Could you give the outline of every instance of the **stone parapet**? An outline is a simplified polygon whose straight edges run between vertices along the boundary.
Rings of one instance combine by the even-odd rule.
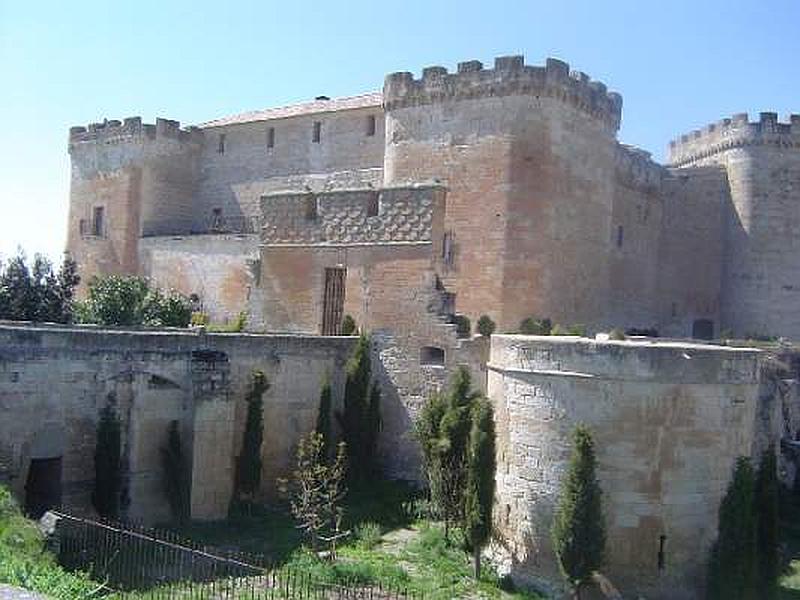
[[[387,111],[403,107],[424,105],[447,100],[455,100],[497,96],[526,95],[554,97],[571,104],[603,121],[610,130],[617,131],[621,118],[622,98],[620,94],[608,91],[604,83],[590,80],[586,73],[571,71],[568,64],[553,58],[548,58],[544,67],[524,65],[524,56],[504,56],[495,59],[494,69],[485,69],[480,61],[470,61],[459,63],[457,73],[449,73],[445,67],[435,66],[424,68],[421,79],[417,79],[409,72],[390,73],[385,79],[384,92],[384,106]]]
[[[674,166],[688,165],[726,150],[745,146],[772,145],[787,148],[800,148],[800,114],[791,114],[789,123],[780,123],[776,112],[761,112],[758,122],[750,122],[747,113],[740,113],[684,135],[670,142],[669,147],[669,163]]]
[[[126,118],[122,121],[114,119],[110,120],[106,119],[102,122],[91,123],[86,126],[74,126],[69,129],[69,144],[100,141],[107,142],[118,142],[127,140],[144,139],[154,140],[158,138],[174,139],[186,142],[202,140],[202,130],[194,126],[181,129],[179,121],[157,118],[155,124],[143,124],[140,116]]]
[[[659,188],[662,179],[665,174],[665,167],[653,161],[650,153],[637,147],[618,143],[615,155],[615,170],[617,181],[629,187],[647,190],[655,190]]]

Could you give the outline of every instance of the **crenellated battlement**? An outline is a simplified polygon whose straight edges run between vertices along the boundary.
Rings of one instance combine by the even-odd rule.
[[[155,124],[143,124],[140,116],[126,118],[122,121],[106,119],[102,122],[92,123],[85,126],[74,126],[69,129],[69,144],[102,141],[122,141],[126,139],[149,139],[166,138],[186,142],[198,140],[203,136],[202,130],[193,126],[182,129],[179,121],[157,118]]]
[[[410,72],[399,72],[390,74],[386,77],[384,87],[384,105],[386,110],[423,105],[450,99],[469,99],[494,96],[529,95],[552,97],[567,102],[600,119],[615,132],[619,127],[621,117],[622,99],[620,93],[608,92],[604,83],[591,80],[585,73],[572,71],[567,63],[553,58],[548,58],[545,66],[525,66],[523,56],[504,56],[495,58],[494,69],[485,69],[482,63],[476,60],[458,63],[457,73],[449,73],[445,67],[433,66],[423,69],[421,78],[416,80]]]
[[[743,146],[766,145],[800,148],[800,114],[791,114],[789,123],[780,123],[776,112],[762,112],[758,122],[750,122],[747,113],[740,113],[684,135],[670,142],[669,147],[669,161],[672,166],[685,166],[726,150]]]

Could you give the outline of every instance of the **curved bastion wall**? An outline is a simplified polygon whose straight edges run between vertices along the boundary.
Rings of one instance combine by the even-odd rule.
[[[488,367],[488,394],[494,405],[497,428],[497,479],[495,526],[500,535],[499,557],[515,579],[557,591],[562,581],[551,544],[550,524],[570,455],[572,430],[580,423],[590,427],[595,442],[607,530],[607,560],[603,572],[626,597],[642,596],[652,599],[692,599],[701,597],[707,554],[716,534],[718,508],[737,456],[751,456],[761,356],[758,350],[685,343],[640,341],[602,342],[582,338],[494,335]]]

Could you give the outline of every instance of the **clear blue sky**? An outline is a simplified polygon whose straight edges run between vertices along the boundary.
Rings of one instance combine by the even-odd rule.
[[[646,148],[660,160],[671,137],[737,112],[777,111],[783,121],[791,111],[800,113],[800,0],[728,0],[589,2],[566,0],[539,1],[441,2],[430,0],[313,2],[308,0],[137,2],[0,0],[0,254],[9,255],[17,246],[57,256],[64,246],[69,187],[68,127],[98,120],[140,115],[150,123],[158,115],[191,124],[232,113],[310,99],[317,95],[348,95],[381,88],[385,73],[439,64],[453,69],[457,62],[476,58],[490,64],[495,55],[523,53],[528,64],[542,64],[547,56],[559,57],[625,97],[620,140]]]

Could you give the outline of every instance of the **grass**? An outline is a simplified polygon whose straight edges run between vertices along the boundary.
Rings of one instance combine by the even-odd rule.
[[[780,512],[781,520],[780,529],[782,534],[785,551],[785,561],[783,573],[780,582],[780,592],[779,596],[781,600],[800,600],[800,494],[784,491],[781,496],[781,508]]]
[[[41,593],[62,600],[85,600],[102,596],[103,586],[93,581],[84,573],[69,573],[56,564],[54,557],[45,549],[43,537],[38,528],[33,522],[23,517],[18,506],[7,489],[0,485],[0,583],[6,584]]]
[[[537,599],[541,597],[532,593],[503,591],[501,579],[487,564],[479,582],[472,576],[470,559],[457,542],[446,540],[443,531],[437,524],[418,518],[420,506],[424,504],[410,486],[395,482],[382,481],[354,487],[348,495],[345,528],[354,532],[350,540],[338,549],[338,560],[334,563],[319,558],[302,547],[302,536],[293,526],[291,517],[284,512],[255,506],[249,514],[240,514],[224,522],[205,524],[190,524],[179,531],[181,535],[210,546],[263,555],[278,564],[325,584],[381,586],[422,594],[426,599],[445,600],[457,598]],[[450,535],[455,541],[458,533]]]

